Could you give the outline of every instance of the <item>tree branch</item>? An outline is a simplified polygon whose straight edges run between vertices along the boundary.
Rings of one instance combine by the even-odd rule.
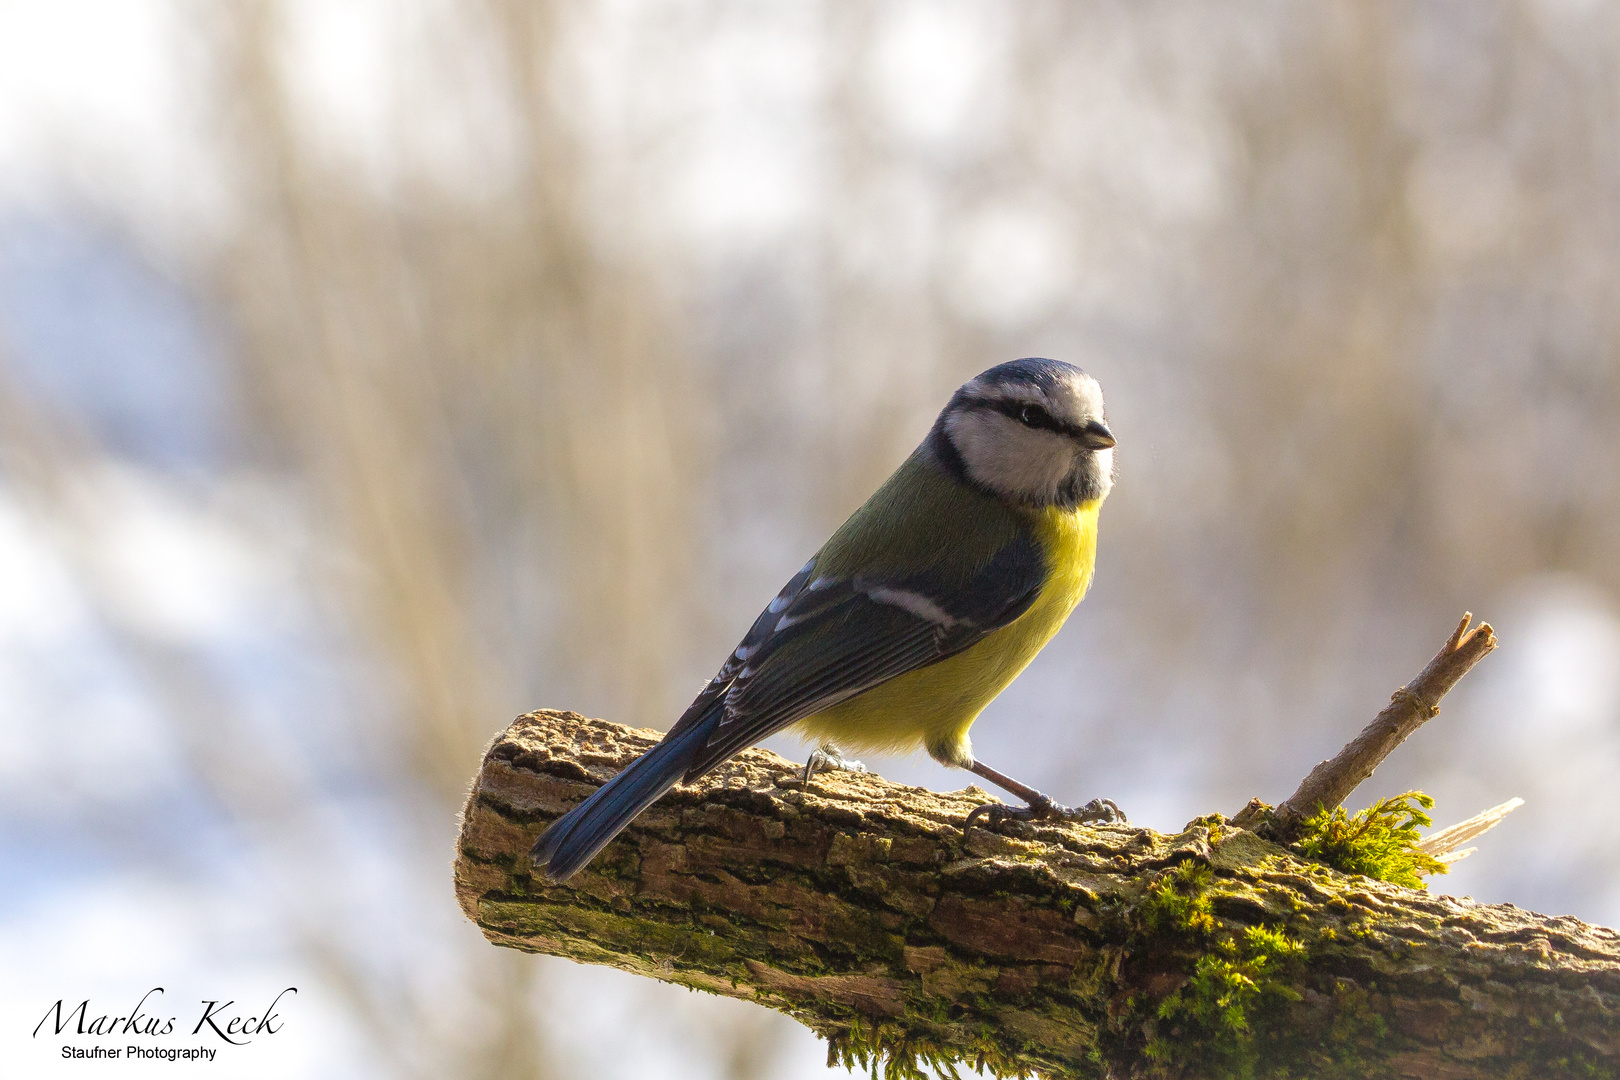
[[[494,944],[601,964],[782,1009],[829,1039],[832,1059],[889,1058],[898,1076],[914,1063],[964,1061],[1003,1075],[1035,1070],[1045,1077],[1264,1075],[1444,1078],[1620,1076],[1620,934],[1574,921],[1432,895],[1328,870],[1211,815],[1170,836],[1124,826],[1014,825],[1012,836],[961,827],[982,792],[935,793],[866,774],[824,773],[807,786],[778,783],[798,767],[767,751],[748,750],[697,785],[678,785],[567,885],[548,885],[525,858],[538,831],[653,744],[658,735],[568,713],[540,712],[521,717],[491,744],[466,804],[454,874],[461,907]],[[1424,709],[1438,694],[1420,675],[1411,692]]]
[[[1487,622],[1469,630],[1472,614],[1465,612],[1455,631],[1422,672],[1392,694],[1390,702],[1359,735],[1330,760],[1319,763],[1301,783],[1295,792],[1274,809],[1269,831],[1279,839],[1293,839],[1304,819],[1319,810],[1336,808],[1410,735],[1439,713],[1439,701],[1481,659],[1498,645],[1493,629]],[[1261,823],[1265,807],[1254,799],[1232,820],[1241,827],[1252,828]]]

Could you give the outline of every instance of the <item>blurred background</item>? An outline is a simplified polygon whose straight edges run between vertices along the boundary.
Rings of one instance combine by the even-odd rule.
[[[231,1076],[809,1078],[825,1073],[818,1041],[776,1014],[607,971],[495,950],[458,913],[449,881],[456,812],[485,742],[517,713],[546,705],[658,728],[671,722],[777,588],[918,441],[956,384],[996,362],[1031,354],[1075,361],[1101,379],[1121,448],[1092,597],[973,733],[983,758],[1070,803],[1107,795],[1157,829],[1286,794],[1430,658],[1465,608],[1495,623],[1503,644],[1353,802],[1425,787],[1444,825],[1516,795],[1529,802],[1435,889],[1616,924],[1620,915],[1620,10],[1589,0],[1280,3],[519,0],[0,0],[0,1002],[10,1057],[38,1076],[68,1065],[26,1032],[59,996],[113,1010],[164,984],[177,1011],[220,994],[252,1004],[296,984],[287,1034],[231,1057]],[[888,776],[952,790],[965,779],[924,761],[869,761]]]

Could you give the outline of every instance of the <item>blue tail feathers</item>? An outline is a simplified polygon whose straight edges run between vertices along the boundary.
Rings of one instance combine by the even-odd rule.
[[[547,877],[554,882],[565,881],[585,865],[647,807],[680,781],[714,727],[713,722],[699,722],[681,731],[673,732],[581,803],[552,823],[533,845],[530,855],[537,868],[543,867]]]

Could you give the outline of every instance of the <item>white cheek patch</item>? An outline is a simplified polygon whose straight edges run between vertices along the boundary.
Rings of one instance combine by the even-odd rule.
[[[1079,449],[1066,437],[1054,432],[1029,428],[998,412],[982,408],[962,411],[946,418],[946,430],[973,479],[989,488],[1038,502],[1050,501],[1056,498],[1075,465]]]
[[[1093,460],[1098,473],[1099,485],[1102,494],[1105,498],[1111,490],[1114,478],[1114,448],[1107,448],[1093,453]]]

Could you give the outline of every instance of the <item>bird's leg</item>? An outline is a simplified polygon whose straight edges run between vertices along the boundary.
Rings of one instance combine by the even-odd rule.
[[[1055,817],[1078,822],[1124,823],[1127,818],[1117,805],[1106,799],[1094,799],[1083,807],[1073,808],[1062,806],[1046,795],[976,760],[969,767],[970,771],[1024,800],[1028,805],[1022,808],[996,803],[979,806],[970,812],[965,828],[971,828],[982,814],[987,820],[992,829],[1007,819],[1026,820]]]
[[[808,784],[816,772],[824,770],[839,770],[857,772],[867,772],[866,767],[860,762],[845,758],[835,745],[825,741],[810,755],[804,767],[801,782]]]

